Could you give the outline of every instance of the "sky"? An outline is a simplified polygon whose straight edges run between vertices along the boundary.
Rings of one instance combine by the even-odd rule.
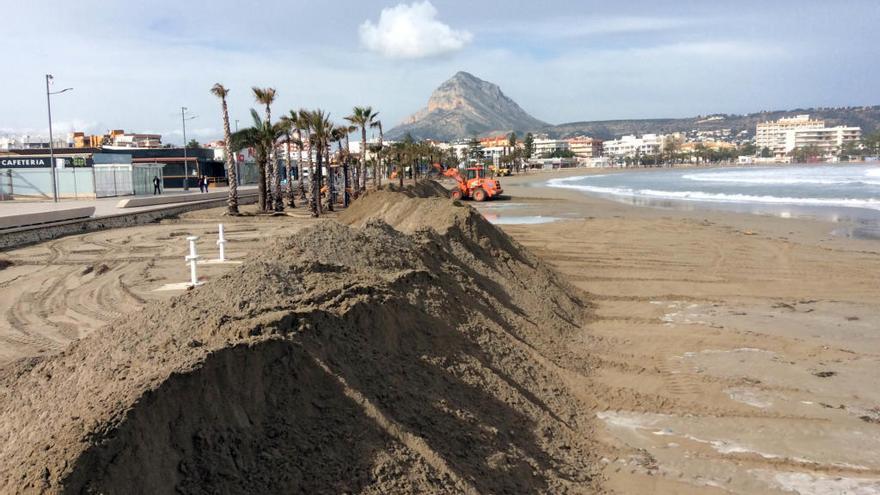
[[[114,1],[0,0],[3,14],[3,60],[0,75],[0,134],[47,132],[45,73],[54,74],[52,91],[72,86],[74,90],[52,97],[53,126],[60,135],[72,131],[103,132],[109,129],[162,133],[164,142],[181,143],[180,107],[188,107],[187,136],[203,141],[223,137],[219,101],[208,91],[216,81],[230,89],[229,113],[242,127],[250,124],[251,86],[274,87],[278,91],[273,116],[298,108],[323,108],[340,120],[356,105],[372,105],[388,129],[425,105],[432,90],[461,69],[496,84],[533,116],[551,123],[613,119],[681,117],[719,113],[747,113],[761,110],[880,104],[880,1],[876,0],[729,0],[629,1],[547,0],[526,2],[429,0],[417,2],[342,0],[332,2],[265,0],[253,3],[236,0]]]

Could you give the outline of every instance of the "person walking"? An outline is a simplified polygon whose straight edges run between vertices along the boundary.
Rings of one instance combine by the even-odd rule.
[[[154,187],[154,191],[153,194],[156,195],[161,195],[161,187],[160,189],[161,180],[157,177],[159,176],[154,176],[153,183]]]
[[[208,193],[208,189],[209,183],[207,176],[202,175],[203,192],[202,190],[203,193]]]

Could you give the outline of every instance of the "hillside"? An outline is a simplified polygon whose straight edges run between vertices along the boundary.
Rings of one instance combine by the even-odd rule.
[[[865,106],[863,107],[815,108],[760,112],[743,115],[729,115],[721,114],[673,119],[642,119],[574,122],[551,126],[536,130],[557,138],[563,138],[578,135],[586,135],[602,139],[611,139],[628,134],[665,133],[689,131],[693,129],[704,130],[730,129],[735,133],[745,129],[753,136],[757,123],[802,114],[809,114],[815,118],[823,118],[828,126],[845,125],[860,126],[866,135],[880,130],[880,106]]]

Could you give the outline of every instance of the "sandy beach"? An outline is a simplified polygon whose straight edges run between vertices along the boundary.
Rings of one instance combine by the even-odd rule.
[[[507,200],[476,205],[478,210],[582,292],[587,305],[581,324],[567,314],[543,338],[540,332],[522,334],[496,358],[503,363],[509,353],[524,352],[508,378],[506,401],[539,404],[550,412],[528,414],[549,433],[531,456],[544,452],[566,471],[582,469],[582,477],[557,474],[527,478],[508,461],[509,484],[488,481],[475,471],[459,467],[451,447],[441,443],[439,431],[420,423],[400,431],[429,430],[427,451],[418,441],[403,441],[449,484],[435,491],[518,489],[542,493],[774,493],[783,494],[880,493],[880,377],[880,282],[880,243],[833,236],[833,223],[699,210],[686,211],[636,207],[542,185],[552,177],[590,173],[583,169],[503,179]],[[13,264],[0,271],[0,368],[22,357],[52,356],[111,322],[160,305],[182,292],[155,290],[165,283],[186,280],[185,235],[201,235],[204,257],[216,257],[214,241],[220,209],[190,213],[152,225],[72,236],[2,253]],[[233,259],[246,260],[264,250],[266,237],[292,235],[317,223],[300,210],[292,217],[224,219]],[[424,223],[407,224],[411,210],[399,211],[379,203],[370,210],[403,230],[424,228]],[[399,424],[408,424],[384,389],[371,396],[367,384],[360,390]],[[483,419],[469,419],[468,402],[462,398],[459,427],[476,421],[486,432],[498,427],[487,410]],[[204,277],[215,279],[235,266],[205,266]],[[518,272],[514,295],[528,289],[527,272]],[[527,313],[508,320],[519,325],[539,325]],[[494,473],[500,462],[496,457],[482,468]],[[341,256],[348,248],[333,248],[326,257]],[[502,296],[493,305],[520,304]],[[497,374],[509,366],[483,364]],[[577,322],[575,333],[555,330]],[[217,318],[222,309],[213,307],[206,318]],[[368,215],[346,222],[363,226]],[[551,291],[544,306],[561,297]],[[523,436],[528,427],[510,429]],[[326,301],[340,299],[330,291]]]
[[[637,207],[541,185],[549,178],[596,172],[572,170],[503,180],[512,200],[479,207],[484,214],[503,224],[505,217],[548,217],[562,219],[549,223],[501,226],[504,230],[551,264],[595,301],[597,318],[587,326],[589,335],[603,342],[597,350],[603,359],[597,378],[603,393],[593,393],[606,441],[616,452],[605,460],[609,487],[625,493],[880,493],[880,390],[872,384],[880,383],[880,282],[880,243],[833,237],[834,223],[702,210],[685,211]]]

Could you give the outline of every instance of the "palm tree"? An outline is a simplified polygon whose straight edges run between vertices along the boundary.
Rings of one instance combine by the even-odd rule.
[[[297,146],[298,152],[297,158],[298,184],[300,192],[300,199],[305,201],[306,197],[303,174],[303,160],[302,156],[305,148],[303,138],[304,133],[302,129],[300,115],[298,111],[290,110],[288,114],[282,117],[282,121],[287,125],[295,136],[292,142]],[[292,185],[289,184],[288,191],[291,203],[293,202],[294,193],[292,191]]]
[[[364,191],[366,187],[366,131],[367,127],[371,126],[375,118],[379,114],[373,112],[371,107],[354,107],[352,115],[346,117],[346,120],[361,128],[361,156],[358,173],[358,183],[356,187]]]
[[[351,199],[351,190],[352,186],[350,164],[351,158],[349,138],[349,135],[357,130],[357,127],[353,125],[344,125],[340,127],[344,132],[343,136],[345,141],[345,150],[344,154],[345,158],[343,162],[343,171],[344,191],[343,202],[345,207],[349,206]]]
[[[261,179],[266,182],[265,189],[267,194],[271,195],[277,205],[281,201],[279,193],[273,193],[273,185],[277,189],[280,185],[277,172],[277,165],[274,156],[274,143],[269,153]],[[271,104],[275,101],[276,91],[274,88],[266,88],[252,87],[252,91],[256,101],[265,106],[265,123],[271,126]],[[267,167],[271,166],[271,170]]]
[[[309,112],[304,109],[299,109],[297,113],[298,125],[305,136],[300,138],[305,145],[308,145],[307,154],[307,170],[309,170],[309,180],[311,181],[315,178],[313,161],[312,157],[313,145],[311,140],[309,118]],[[301,199],[306,201],[305,189],[301,189]],[[309,187],[310,193],[311,191],[311,187]]]
[[[333,126],[329,119],[329,115],[322,110],[316,109],[317,110],[305,112],[305,120],[308,125],[311,143],[315,150],[316,162],[312,183],[312,195],[311,202],[312,214],[315,218],[321,214],[320,191],[322,185],[323,173],[322,169],[324,156],[326,150],[332,138],[332,132]]]
[[[219,83],[215,83],[210,91],[221,100],[222,112],[224,131],[224,150],[226,158],[226,164],[228,171],[228,179],[229,185],[227,205],[227,213],[234,216],[239,214],[238,203],[237,177],[234,159],[231,146],[231,135],[226,97],[230,91]]]
[[[253,127],[243,129],[232,134],[230,138],[232,149],[239,150],[248,147],[254,148],[259,171],[265,171],[267,162],[276,142],[283,133],[283,128],[279,125],[274,125],[263,121],[255,110],[251,109],[251,115],[254,123]],[[259,191],[258,206],[261,211],[267,211],[268,206],[265,180],[261,177],[258,187]]]
[[[382,177],[385,173],[383,166],[382,157],[384,137],[382,124],[381,120],[375,120],[371,125],[371,127],[378,127],[379,133],[378,150],[376,156],[376,167],[374,170],[374,184],[377,187],[381,186],[382,182]],[[377,116],[378,112],[374,115]]]
[[[280,120],[279,125],[284,129],[286,150],[285,159],[285,169],[287,180],[287,205],[292,208],[295,208],[295,195],[292,175],[291,152],[291,143],[301,148],[301,142],[298,137],[293,137],[292,135],[295,129],[298,133],[295,122],[292,122],[288,116],[283,116]]]
[[[348,135],[356,128],[346,125],[338,125],[333,128],[333,138],[335,142],[336,140],[339,159],[339,164],[342,171],[343,189],[343,206],[348,207],[350,200],[348,189],[350,185],[348,175],[348,163],[350,156],[348,149]],[[344,139],[346,143],[344,148],[342,143]]]

